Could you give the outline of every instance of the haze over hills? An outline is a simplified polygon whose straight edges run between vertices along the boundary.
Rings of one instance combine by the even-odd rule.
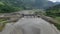
[[[35,8],[33,9],[40,8],[44,8],[44,9],[55,5],[60,3],[58,2],[54,3],[50,1],[44,0],[46,1],[42,0],[0,0],[14,6],[21,7],[19,6],[23,6],[27,8]]]
[[[55,2],[55,4],[60,4],[60,2]]]

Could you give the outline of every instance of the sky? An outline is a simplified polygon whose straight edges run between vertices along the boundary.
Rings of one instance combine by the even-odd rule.
[[[60,2],[60,0],[50,0],[48,1],[56,2]]]

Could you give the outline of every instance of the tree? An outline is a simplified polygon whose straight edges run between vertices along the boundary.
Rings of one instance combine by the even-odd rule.
[[[58,5],[57,5],[47,9],[46,12],[47,16],[56,17],[56,16],[60,16],[60,4]]]
[[[2,2],[0,2],[0,13],[7,13],[14,12],[18,10],[17,7],[15,7],[11,6],[6,3]]]

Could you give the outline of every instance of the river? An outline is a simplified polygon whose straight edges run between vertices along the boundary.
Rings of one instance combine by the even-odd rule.
[[[46,21],[41,18],[34,17],[36,18],[32,17],[28,17],[28,19],[25,15],[25,17],[21,18],[19,21],[14,24],[7,24],[5,28],[0,34],[60,34],[60,33],[56,27],[52,24],[50,24],[50,23]]]

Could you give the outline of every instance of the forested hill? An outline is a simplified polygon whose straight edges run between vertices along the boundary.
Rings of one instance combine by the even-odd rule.
[[[50,11],[50,10],[53,11],[54,13],[56,12],[56,13],[59,13],[60,12],[60,4],[53,6],[47,9],[47,11]],[[54,11],[55,11],[55,12]]]
[[[47,9],[46,11],[47,15],[52,16],[60,16],[60,4],[56,5]]]
[[[23,6],[27,8],[47,8],[51,6],[56,5],[54,3],[50,1],[38,0],[0,0],[0,1],[5,2],[13,6],[17,6],[18,7]]]
[[[10,5],[15,6],[19,6],[17,7],[21,6],[22,2],[21,0],[17,1],[19,0],[0,0],[2,2],[4,2]]]

